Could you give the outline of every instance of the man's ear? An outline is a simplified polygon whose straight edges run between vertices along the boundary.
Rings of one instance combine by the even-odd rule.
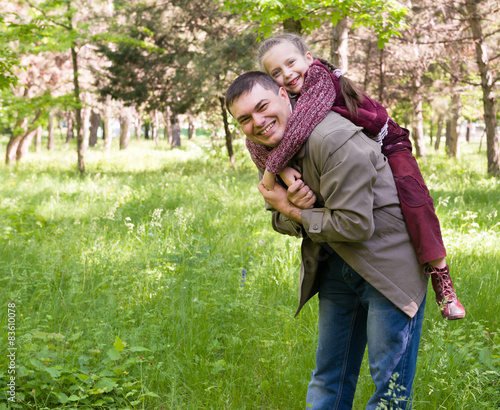
[[[287,92],[285,88],[284,87],[280,87],[279,94],[279,95],[281,98],[285,98],[288,102],[289,101],[289,97]]]

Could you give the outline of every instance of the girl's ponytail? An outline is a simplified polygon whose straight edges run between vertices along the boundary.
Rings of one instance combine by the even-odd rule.
[[[364,98],[363,94],[357,87],[354,82],[345,76],[341,74],[338,78],[341,91],[343,97],[345,101],[346,106],[349,112],[353,115],[357,115],[358,109],[358,104],[362,102]],[[321,58],[317,58],[317,60],[327,67],[332,73],[338,69],[334,65],[327,60]]]

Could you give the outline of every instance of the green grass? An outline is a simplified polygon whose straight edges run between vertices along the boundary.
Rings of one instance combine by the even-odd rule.
[[[236,145],[237,159],[234,168],[227,162],[224,149],[216,149],[202,138],[174,150],[145,141],[132,141],[129,150],[104,157],[99,148],[88,151],[86,158],[87,175],[82,178],[77,174],[74,147],[59,146],[54,153],[30,154],[26,161],[12,167],[0,166],[0,288],[2,336],[0,350],[0,407],[44,408],[219,409],[303,409],[316,346],[317,300],[311,301],[295,319],[300,241],[274,233],[256,186],[257,176],[241,142]],[[485,178],[485,154],[477,155],[477,145],[467,145],[461,160],[451,160],[436,154],[421,164],[440,218],[456,289],[468,312],[465,321],[444,322],[429,292],[415,389],[415,409],[497,409],[500,405],[500,352],[498,291],[500,263],[499,180]],[[7,402],[8,364],[8,300],[16,305],[16,388],[18,403]],[[366,363],[361,374],[354,408],[362,408],[373,390]]]

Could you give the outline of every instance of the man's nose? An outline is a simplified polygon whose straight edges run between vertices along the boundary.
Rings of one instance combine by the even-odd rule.
[[[253,121],[256,127],[260,127],[260,126],[264,125],[265,121],[265,116],[261,113],[254,113],[253,116]]]

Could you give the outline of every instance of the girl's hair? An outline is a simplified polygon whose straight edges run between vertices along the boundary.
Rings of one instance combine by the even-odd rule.
[[[266,53],[275,46],[287,42],[292,43],[303,56],[310,51],[309,49],[300,36],[290,33],[284,33],[267,39],[263,41],[258,50],[258,59],[262,69],[265,71],[263,64],[263,58]],[[338,79],[339,81],[340,89],[347,108],[351,114],[356,115],[358,110],[358,104],[362,102],[364,98],[363,94],[355,84],[355,83],[344,75],[341,75]],[[332,72],[338,68],[325,59],[314,57],[324,65]]]

